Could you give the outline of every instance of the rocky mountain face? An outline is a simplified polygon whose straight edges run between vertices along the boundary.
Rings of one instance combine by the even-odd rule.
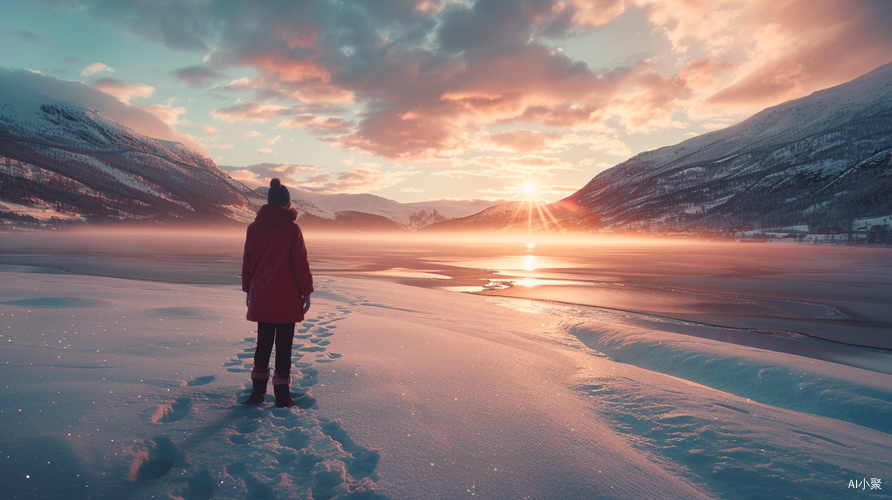
[[[596,176],[586,186],[564,200],[532,210],[529,217],[517,219],[515,207],[489,211],[431,227],[491,229],[495,227],[593,231],[620,231],[641,228],[707,228],[714,230],[740,225],[766,228],[805,225],[812,227],[829,226],[849,229],[856,219],[892,215],[892,63],[850,82],[767,109],[734,126],[687,140],[677,145],[644,152]]]
[[[764,110],[740,124],[668,147],[641,154],[603,173],[564,202],[584,209],[567,222],[591,226],[618,228],[647,224],[687,226],[696,225],[722,226],[749,223],[762,227],[774,227],[801,224],[847,227],[856,218],[892,214],[892,65],[887,65],[851,82]]]
[[[207,157],[181,144],[149,138],[107,118],[96,111],[71,103],[56,100],[21,87],[0,85],[0,219],[22,222],[53,221],[58,224],[67,221],[98,223],[127,222],[186,223],[224,225],[242,224],[253,219],[261,197],[223,172]]]

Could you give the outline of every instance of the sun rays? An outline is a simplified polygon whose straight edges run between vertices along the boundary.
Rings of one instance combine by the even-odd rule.
[[[518,202],[517,208],[512,216],[508,226],[512,226],[523,221],[523,214],[526,213],[526,228],[528,232],[537,231],[543,229],[549,233],[553,230],[562,231],[563,228],[558,219],[554,214],[547,201],[541,198],[542,193],[542,189],[540,185],[534,181],[530,180],[526,180],[517,188],[522,201]]]

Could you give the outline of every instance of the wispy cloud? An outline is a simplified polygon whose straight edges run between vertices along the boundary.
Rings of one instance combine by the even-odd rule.
[[[354,168],[335,174],[331,174],[314,165],[262,163],[242,168],[221,166],[230,176],[252,187],[267,186],[272,177],[280,178],[286,186],[319,193],[332,194],[348,193],[353,194],[379,190],[401,183],[418,173],[411,168],[385,169],[378,163],[367,163],[359,164]],[[407,188],[402,191],[416,193],[422,191],[415,188]]]
[[[282,121],[276,125],[276,128],[293,128],[306,129],[317,134],[342,134],[347,132],[353,124],[339,117],[331,116],[315,116],[311,114],[305,114]]]
[[[245,121],[250,122],[265,122],[278,116],[292,113],[289,107],[284,106],[277,104],[255,103],[246,103],[212,111],[211,115],[224,121],[231,122]]]
[[[334,176],[324,172],[313,174],[299,183],[300,188],[309,191],[331,194],[347,193],[354,194],[380,190],[401,183],[417,173],[411,169],[393,170],[384,170],[380,164],[374,163],[358,164],[354,169],[341,172]]]
[[[89,65],[82,70],[81,73],[82,76],[90,76],[99,73],[106,72],[113,73],[115,70],[102,63],[97,62]]]
[[[151,104],[142,106],[143,109],[155,115],[165,123],[172,126],[182,123],[181,122],[180,116],[187,112],[186,108],[175,106],[169,103],[165,104]]]
[[[153,93],[155,88],[145,84],[139,84],[127,85],[123,82],[117,79],[111,78],[103,78],[93,82],[93,87],[113,96],[124,103],[129,104],[132,98],[136,97],[149,98]]]
[[[572,170],[577,168],[572,164],[557,157],[547,157],[539,155],[522,155],[520,156],[478,156],[468,159],[452,159],[450,167],[435,171],[430,175],[454,178],[462,178],[475,177],[499,179],[528,179],[532,177],[554,177],[557,171]]]

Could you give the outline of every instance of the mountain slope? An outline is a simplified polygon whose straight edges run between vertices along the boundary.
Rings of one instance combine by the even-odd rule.
[[[527,210],[528,216],[517,218],[517,205],[505,204],[465,218],[434,225],[429,229],[534,229],[594,231],[614,231],[647,226],[654,228],[681,228],[706,227],[715,229],[747,223],[763,228],[799,225],[850,227],[856,218],[892,215],[892,64],[888,64],[852,81],[765,110],[736,125],[660,149],[644,152],[594,177],[586,186],[562,201]]]
[[[854,218],[892,213],[892,99],[892,67],[892,63],[850,82],[767,109],[734,126],[685,141],[677,145],[642,153],[597,176],[579,191],[562,202],[560,206],[580,209],[565,219],[567,225],[614,229],[646,224],[689,226],[699,224],[722,225],[751,222],[763,227],[802,224],[845,226]]]
[[[71,103],[56,100],[21,87],[0,85],[0,212],[6,219],[54,218],[91,222],[138,221],[231,224],[252,220],[259,197],[251,190],[230,178],[208,158],[182,144],[157,140],[141,135],[93,110]]]

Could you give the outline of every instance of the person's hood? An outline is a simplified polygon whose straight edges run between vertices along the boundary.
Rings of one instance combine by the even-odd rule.
[[[255,223],[267,227],[277,226],[282,224],[291,223],[297,219],[297,210],[293,208],[286,208],[269,204],[265,204],[260,209],[255,219]]]

